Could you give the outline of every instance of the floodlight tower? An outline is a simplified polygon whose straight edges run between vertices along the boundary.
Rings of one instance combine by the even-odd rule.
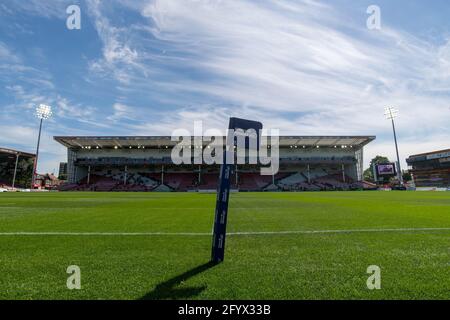
[[[36,109],[36,115],[40,121],[39,131],[37,145],[37,149],[34,164],[33,170],[32,181],[31,189],[33,189],[35,184],[35,181],[37,173],[37,164],[38,160],[40,143],[43,120],[45,120],[49,119],[52,115],[52,109],[49,105],[40,104]]]
[[[397,169],[398,179],[401,185],[402,183],[403,185],[403,180],[401,168],[400,159],[399,155],[397,139],[395,125],[394,119],[398,116],[398,110],[392,107],[386,107],[385,110],[385,115],[388,120],[391,120],[392,124],[394,138],[396,150],[397,162]]]

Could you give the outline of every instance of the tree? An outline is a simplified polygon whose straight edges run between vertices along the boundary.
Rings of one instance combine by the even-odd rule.
[[[403,177],[403,181],[407,182],[412,181],[412,177],[411,173],[407,170],[403,170],[402,177]]]
[[[371,160],[369,168],[368,168],[364,171],[363,176],[365,181],[374,182],[373,170],[375,165],[381,163],[388,163],[390,162],[388,158],[384,156],[377,155],[376,157]]]

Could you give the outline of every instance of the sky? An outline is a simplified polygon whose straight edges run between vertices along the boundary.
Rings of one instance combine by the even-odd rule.
[[[41,103],[52,105],[54,116],[44,123],[38,172],[57,172],[59,163],[67,158],[65,149],[52,139],[56,135],[169,135],[177,128],[193,129],[194,121],[203,120],[205,128],[225,128],[230,116],[259,120],[268,128],[280,129],[280,135],[375,135],[378,139],[365,148],[365,165],[376,155],[385,155],[394,161],[395,155],[391,125],[384,117],[384,108],[391,105],[400,111],[396,121],[401,161],[413,154],[450,148],[450,2],[446,0],[358,0],[317,1],[313,0],[113,0],[0,0],[0,146],[35,152],[39,124],[33,110]],[[78,4],[81,14],[81,29],[68,29],[66,8]],[[367,28],[369,5],[380,7],[380,29]]]

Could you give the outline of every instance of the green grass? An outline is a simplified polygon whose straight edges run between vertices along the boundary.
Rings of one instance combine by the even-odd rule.
[[[43,235],[3,235],[9,232],[159,232],[178,233],[182,232],[209,233],[212,227],[215,198],[214,194],[110,193],[78,193],[14,194],[0,194],[0,255],[0,299],[165,299],[176,298],[199,299],[448,299],[450,295],[450,230],[253,235],[232,235],[227,238],[226,261],[216,266],[207,265],[210,255],[211,237],[207,235],[188,236],[174,235],[109,236]],[[390,192],[337,192],[333,193],[244,193],[231,195],[228,231],[233,232],[423,228],[450,228],[450,193]],[[379,265],[382,271],[382,289],[371,291],[366,286],[368,265]],[[68,290],[66,268],[70,265],[78,265],[81,269],[82,290]]]

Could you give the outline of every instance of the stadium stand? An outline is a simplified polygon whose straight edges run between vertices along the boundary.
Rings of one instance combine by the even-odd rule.
[[[20,151],[12,149],[4,148],[0,148],[0,186],[3,188],[10,189],[14,186],[14,187],[25,188],[31,188],[31,180],[35,155],[30,153]]]
[[[67,183],[60,187],[61,191],[81,190],[100,191],[189,191],[214,190],[218,187],[219,165],[187,165],[175,166],[172,162],[170,155],[175,142],[171,141],[171,137],[151,136],[153,137],[55,137],[56,141],[68,148],[67,171]],[[269,190],[292,191],[345,190],[360,188],[362,177],[363,147],[376,138],[368,136],[336,136],[332,137],[310,136],[296,136],[294,137],[280,137],[280,171],[274,176],[261,176],[259,167],[254,165],[237,165],[232,180],[232,188],[242,191],[260,191]],[[206,142],[203,147],[207,147]]]
[[[440,188],[450,188],[450,149],[446,150],[443,150],[420,154],[410,156],[406,161],[410,167],[410,171],[412,175],[415,186],[421,188],[433,187]]]

